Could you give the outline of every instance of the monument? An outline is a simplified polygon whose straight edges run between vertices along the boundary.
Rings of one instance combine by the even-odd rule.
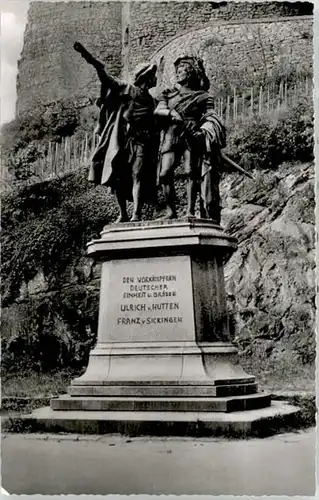
[[[82,376],[72,381],[67,394],[51,399],[51,412],[44,415],[39,409],[34,413],[45,427],[86,432],[125,432],[136,434],[175,434],[222,433],[246,435],[261,431],[271,420],[294,416],[296,409],[279,403],[271,404],[271,395],[258,391],[255,376],[245,373],[238,363],[237,350],[230,339],[223,269],[224,263],[236,249],[236,240],[221,229],[218,181],[223,162],[227,160],[221,151],[225,144],[225,129],[214,112],[212,99],[207,92],[209,84],[202,61],[196,58],[184,57],[176,61],[177,86],[164,92],[153,113],[158,117],[161,129],[158,175],[164,190],[166,205],[165,215],[158,220],[138,221],[124,222],[104,227],[100,238],[88,243],[88,256],[102,263],[97,344],[91,352],[87,369]],[[188,207],[185,217],[177,218],[175,206],[174,171],[182,158],[188,178]],[[126,116],[127,107],[134,108],[141,93],[136,92],[113,109],[118,121]],[[109,160],[110,141],[101,161],[113,171],[114,165]],[[103,133],[111,125],[105,122],[97,152],[102,151]],[[195,217],[196,197],[199,192],[200,218]],[[100,106],[105,104],[105,93]],[[134,121],[126,120],[130,127]]]

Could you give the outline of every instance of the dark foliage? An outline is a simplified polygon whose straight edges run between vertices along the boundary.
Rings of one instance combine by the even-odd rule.
[[[0,142],[3,162],[7,167],[10,173],[18,180],[24,180],[31,177],[33,173],[33,163],[45,153],[43,144],[39,141],[47,141],[59,142],[64,137],[73,135],[79,124],[79,113],[71,101],[58,101],[45,110],[39,109],[31,115],[17,117],[9,123],[2,126]]]
[[[3,336],[2,343],[2,369],[6,372],[11,372],[34,370],[44,372],[67,366],[71,368],[78,369],[87,364],[89,353],[96,340],[98,305],[98,293],[92,293],[83,286],[76,285],[60,291],[45,297],[30,299],[25,305],[23,319],[17,323],[15,334],[8,336]],[[5,324],[12,320],[5,319]]]
[[[228,150],[231,156],[243,166],[250,170],[253,169],[264,169],[275,168],[286,161],[299,161],[304,162],[312,160],[314,156],[314,122],[312,101],[308,98],[300,98],[292,108],[282,113],[277,117],[271,117],[265,116],[250,118],[242,122],[236,124],[233,129],[229,130],[228,141]]]

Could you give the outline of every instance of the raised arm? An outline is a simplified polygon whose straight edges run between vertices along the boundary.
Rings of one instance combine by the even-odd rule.
[[[75,51],[77,51],[85,60],[89,64],[93,66],[96,70],[99,78],[102,84],[108,87],[117,87],[118,85],[117,81],[105,71],[105,67],[103,63],[97,59],[85,49],[85,47],[79,42],[75,42],[73,47]]]

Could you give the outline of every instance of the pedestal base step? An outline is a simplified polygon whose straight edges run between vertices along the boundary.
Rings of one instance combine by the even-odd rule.
[[[19,420],[19,428],[35,432],[65,432],[85,434],[104,434],[119,433],[124,435],[135,436],[147,435],[152,436],[231,436],[239,438],[245,438],[250,436],[261,437],[288,430],[297,426],[300,409],[281,401],[275,401],[267,408],[256,410],[231,413],[215,412],[125,412],[118,411],[112,412],[68,411],[54,411],[49,407],[41,408]]]
[[[158,411],[187,412],[191,411],[198,412],[229,412],[250,410],[264,408],[271,405],[271,395],[262,393],[250,395],[220,398],[212,397],[190,398],[146,397],[74,397],[66,395],[51,399],[51,406],[52,410],[91,411]]]
[[[72,385],[67,389],[70,396],[91,396],[124,397],[128,396],[139,397],[158,397],[159,395],[167,397],[221,397],[245,395],[257,393],[258,388],[257,383],[239,384],[212,386],[214,385],[175,385],[145,385],[142,383],[138,385],[110,385]]]

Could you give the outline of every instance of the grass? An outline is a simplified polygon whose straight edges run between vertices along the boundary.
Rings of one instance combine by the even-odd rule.
[[[249,373],[255,376],[260,389],[276,394],[273,398],[288,400],[292,404],[300,407],[301,411],[299,417],[297,428],[314,426],[316,421],[315,382],[315,367],[310,365],[304,365],[293,363],[289,365],[286,360],[276,362],[272,361],[262,362],[241,356],[239,360],[240,365]],[[28,429],[20,417],[10,418],[13,414],[18,415],[28,414],[39,407],[48,405],[51,397],[66,393],[71,380],[81,373],[68,370],[62,370],[52,373],[38,373],[34,372],[9,374],[2,377],[2,398],[9,398],[3,400],[2,410],[10,416],[6,426],[6,432],[32,432],[32,428]]]
[[[58,395],[66,392],[68,386],[73,378],[74,378],[80,374],[69,370],[63,370],[52,373],[39,373],[30,371],[26,373],[12,373],[3,375],[1,386],[2,398],[9,397],[17,397],[44,398]]]
[[[255,376],[260,388],[271,392],[280,391],[288,391],[315,393],[315,367],[312,365],[305,365],[294,363],[290,364],[284,361],[263,360],[262,362],[251,358],[246,358],[242,356],[239,360],[240,365],[249,373]],[[44,398],[59,395],[67,392],[67,388],[72,379],[80,375],[78,371],[62,370],[51,373],[38,373],[34,372],[22,373],[8,374],[2,377],[2,398],[7,397],[14,397]]]
[[[267,359],[257,359],[253,357],[247,357],[241,356],[238,363],[249,373],[255,376],[260,388],[273,392],[279,391],[294,392],[304,392],[315,393],[315,364],[303,364],[299,362],[285,358],[279,360]]]

